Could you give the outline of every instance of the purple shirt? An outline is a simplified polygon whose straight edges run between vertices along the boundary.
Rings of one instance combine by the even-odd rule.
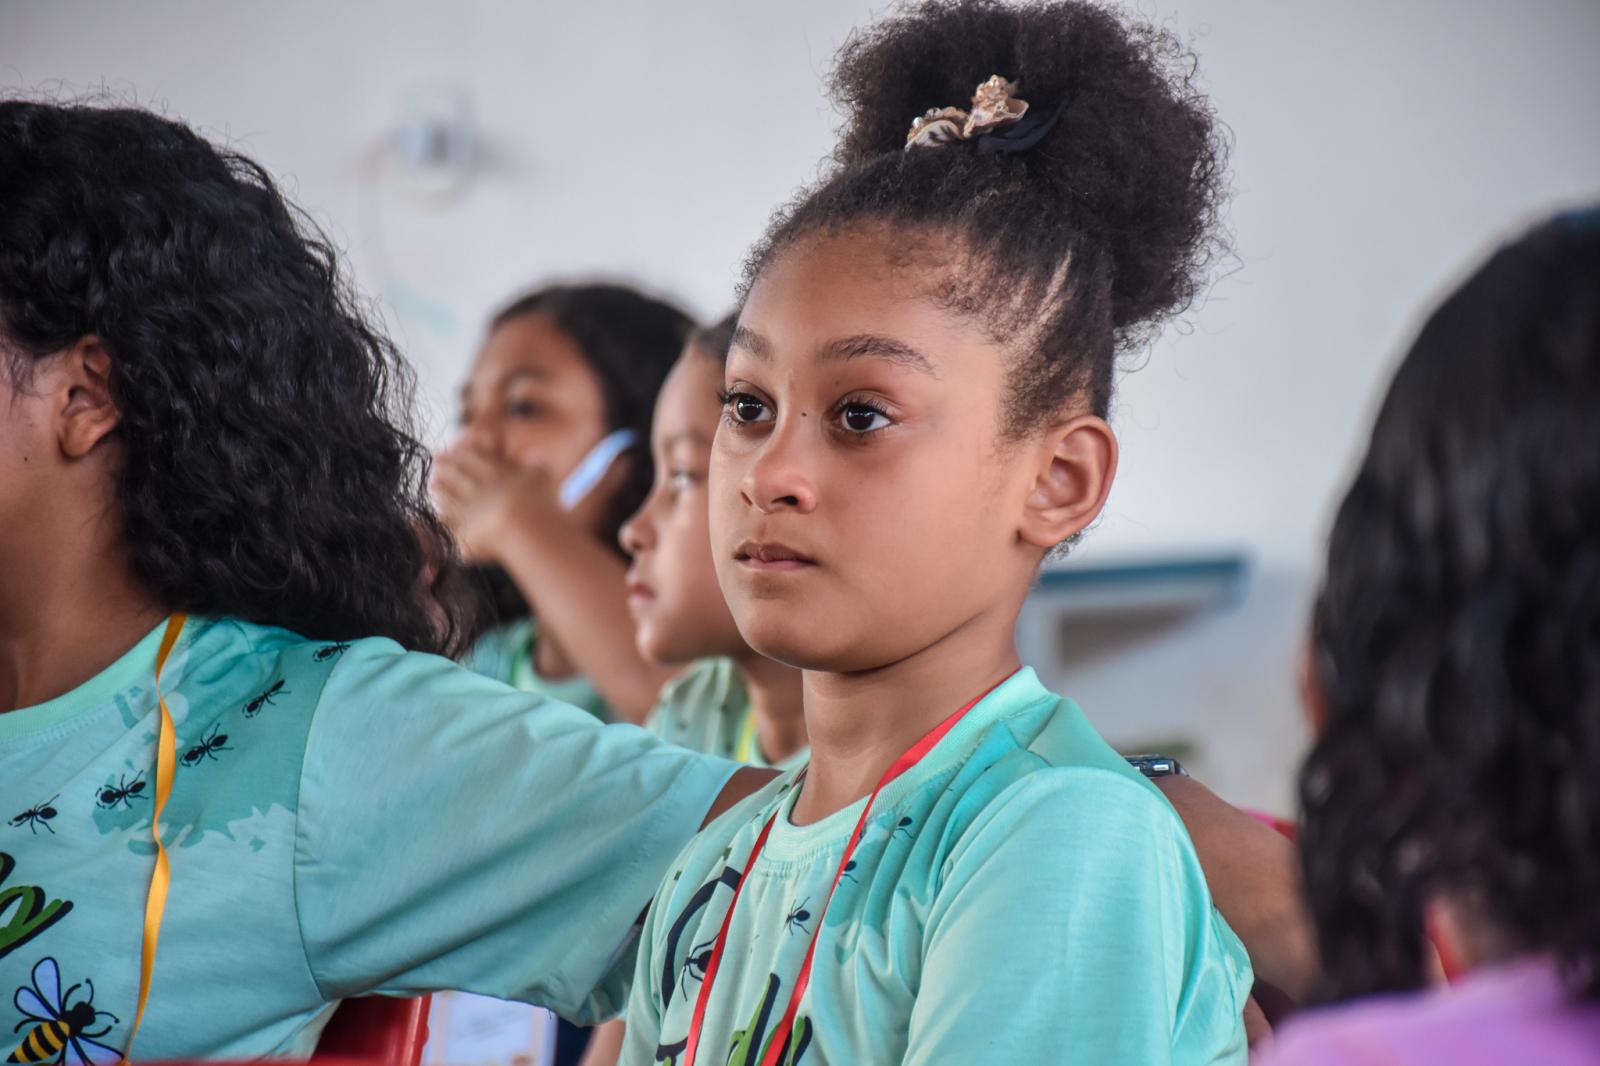
[[[1523,1066],[1580,1066],[1600,1063],[1600,1002],[1573,1000],[1562,988],[1553,966],[1543,959],[1526,959],[1474,971],[1450,988],[1412,994],[1379,997],[1311,1013],[1289,1022],[1255,1066],[1317,1066],[1358,1063],[1391,1066],[1443,1063],[1459,1064],[1514,1063]]]

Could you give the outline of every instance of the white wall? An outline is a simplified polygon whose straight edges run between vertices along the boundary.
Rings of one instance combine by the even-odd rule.
[[[1494,237],[1554,206],[1600,195],[1600,5],[1590,0],[1351,0],[1338,4],[1257,0],[1147,0],[1138,6],[1195,39],[1218,112],[1234,132],[1236,264],[1182,331],[1171,331],[1124,384],[1116,416],[1126,455],[1107,516],[1083,552],[1086,559],[1221,545],[1246,548],[1259,566],[1244,606],[1164,631],[1091,665],[1044,664],[1115,737],[1203,733],[1200,767],[1233,798],[1283,808],[1293,752],[1301,740],[1289,670],[1321,534],[1391,364],[1424,306]],[[816,170],[836,120],[819,91],[832,49],[879,6],[853,0],[540,3],[99,3],[0,3],[0,87],[73,91],[98,88],[164,108],[264,161],[349,250],[359,283],[380,300],[419,371],[438,434],[486,312],[513,291],[548,275],[598,271],[635,277],[711,316],[727,303],[740,258],[773,207]],[[415,199],[379,161],[384,133],[409,87],[443,83],[468,93],[483,137],[485,170],[462,198],[438,205]]]

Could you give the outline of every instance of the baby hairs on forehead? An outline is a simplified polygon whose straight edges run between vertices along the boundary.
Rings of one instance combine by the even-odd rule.
[[[910,259],[943,246],[931,300],[975,320],[1014,357],[1002,429],[1015,439],[1049,423],[1075,402],[1102,416],[1108,412],[1117,356],[1142,347],[1168,318],[1190,306],[1222,244],[1215,224],[1225,193],[1225,140],[1196,81],[1196,58],[1174,35],[1084,0],[1003,4],[998,0],[938,0],[906,7],[845,43],[831,79],[832,95],[846,117],[830,170],[783,209],[746,261],[744,294],[776,256],[803,238],[883,226]],[[933,108],[967,107],[976,87],[995,74],[1016,83],[1015,96],[1052,124],[1026,152],[986,152],[980,138],[905,149],[910,122]]]

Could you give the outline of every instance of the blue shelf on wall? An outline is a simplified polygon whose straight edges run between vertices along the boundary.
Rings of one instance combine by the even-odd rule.
[[[1161,556],[1152,559],[1080,564],[1071,562],[1043,569],[1029,599],[1065,613],[1184,613],[1234,605],[1241,600],[1248,585],[1249,561],[1244,552],[1219,552],[1202,554]]]

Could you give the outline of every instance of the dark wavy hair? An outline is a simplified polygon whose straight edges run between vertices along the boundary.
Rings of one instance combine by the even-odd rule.
[[[1332,999],[1418,987],[1424,982],[1424,906],[1437,893],[1461,899],[1520,951],[1552,954],[1581,994],[1600,998],[1600,211],[1550,221],[1498,252],[1430,316],[1393,380],[1362,465],[1337,515],[1313,626],[1313,677],[1326,721],[1301,773],[1303,871]]]
[[[722,363],[726,362],[738,324],[739,310],[734,310],[711,325],[696,328],[690,335],[690,342],[704,354]]]
[[[112,356],[110,383],[121,420],[116,433],[126,453],[117,489],[125,535],[137,574],[167,609],[277,625],[320,640],[386,636],[412,649],[452,652],[460,635],[451,541],[424,496],[428,455],[410,429],[411,374],[389,339],[363,313],[328,240],[252,159],[209,143],[184,124],[145,111],[12,100],[0,102],[0,344],[11,379],[26,384],[36,363],[94,334]]]
[[[945,305],[976,317],[1015,354],[1005,430],[1019,437],[1080,397],[1102,416],[1109,407],[1115,358],[1148,340],[1162,321],[1190,305],[1220,244],[1216,219],[1225,194],[1225,141],[1195,80],[1196,58],[1173,35],[1084,0],[1008,3],[997,0],[936,0],[907,7],[845,43],[832,76],[832,94],[848,116],[831,172],[786,208],[746,263],[745,291],[774,255],[801,237],[871,223],[892,225],[908,258],[944,268],[932,294]],[[984,154],[975,141],[904,150],[910,122],[932,108],[967,107],[976,87],[993,74],[1015,81],[1033,116],[1054,117],[1054,124],[1033,149],[1015,154]],[[955,255],[918,241],[950,241]]]
[[[610,502],[600,534],[601,543],[618,552],[620,526],[643,504],[654,478],[649,442],[656,395],[694,327],[692,319],[677,306],[619,283],[587,282],[549,285],[516,298],[491,318],[490,330],[527,315],[544,315],[577,346],[597,379],[606,406],[607,430],[633,429],[637,441],[625,452],[631,460],[627,479]],[[486,628],[528,615],[529,607],[509,575],[497,566],[473,567],[481,607],[468,636],[478,636]]]

